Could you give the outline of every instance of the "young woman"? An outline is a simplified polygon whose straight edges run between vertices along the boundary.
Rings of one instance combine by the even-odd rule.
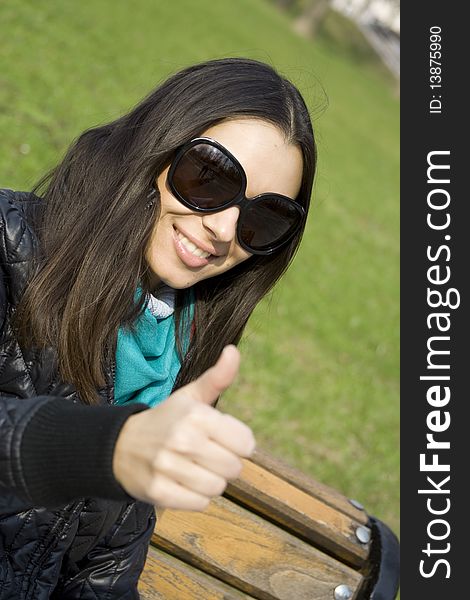
[[[238,420],[215,409],[219,395],[234,381],[240,358],[236,348],[251,312],[286,270],[298,248],[305,225],[316,165],[315,143],[309,113],[297,89],[267,64],[243,58],[227,58],[194,65],[171,76],[129,113],[111,123],[85,131],[70,148],[62,162],[29,192],[0,191],[0,598],[138,598],[137,585],[155,522],[154,506],[202,511],[241,470],[240,457],[250,457],[255,445],[252,431]]]

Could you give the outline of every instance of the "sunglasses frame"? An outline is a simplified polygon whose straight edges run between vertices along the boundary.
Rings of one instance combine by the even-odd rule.
[[[242,166],[232,153],[221,144],[212,138],[206,137],[196,137],[183,145],[177,152],[172,162],[167,175],[167,183],[173,195],[184,205],[188,208],[196,212],[203,213],[212,213],[219,212],[233,206],[239,206],[240,212],[237,222],[237,241],[241,247],[252,254],[261,255],[267,255],[271,254],[290,241],[301,228],[306,215],[305,209],[301,205],[291,198],[284,195],[271,192],[260,194],[252,198],[246,198],[247,177]],[[174,184],[173,177],[175,171],[181,159],[190,148],[199,144],[205,144],[210,145],[216,148],[220,151],[234,163],[240,174],[242,181],[241,189],[237,196],[228,202],[217,208],[204,208],[195,206],[190,203],[179,193]],[[243,241],[241,234],[243,218],[248,208],[255,202],[263,201],[267,197],[271,197],[288,201],[290,205],[294,206],[300,216],[299,224],[282,242],[272,245],[268,248],[261,250],[255,250]]]

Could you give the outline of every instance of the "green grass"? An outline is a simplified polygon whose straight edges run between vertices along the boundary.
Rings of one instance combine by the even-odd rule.
[[[40,175],[59,160],[69,143],[85,128],[120,116],[166,76],[191,63],[224,56],[249,56],[272,64],[299,86],[310,108],[317,136],[319,163],[313,206],[304,240],[292,267],[275,291],[255,310],[242,345],[242,368],[236,384],[224,396],[218,407],[246,421],[256,433],[258,445],[365,505],[367,510],[399,531],[399,240],[398,231],[399,105],[389,78],[370,55],[367,59],[350,49],[351,36],[338,19],[312,43],[293,34],[289,16],[276,11],[267,0],[157,2],[150,0],[135,0],[131,3],[91,0],[76,2],[57,0],[11,0],[1,8],[3,31],[0,78],[0,128],[3,136],[0,157],[0,186],[27,190]]]

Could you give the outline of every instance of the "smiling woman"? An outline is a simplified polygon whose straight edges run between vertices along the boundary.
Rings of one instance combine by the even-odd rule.
[[[110,123],[87,130],[72,144],[61,163],[38,182],[31,192],[0,191],[0,431],[0,451],[2,503],[0,510],[0,598],[56,598],[138,597],[137,585],[155,522],[154,506],[201,511],[241,472],[241,457],[250,457],[256,445],[252,431],[244,423],[215,409],[220,394],[231,385],[239,369],[240,356],[236,347],[252,312],[284,273],[298,249],[305,226],[316,165],[316,149],[309,113],[298,90],[269,65],[245,58],[227,58],[193,65],[169,77],[126,115]]]
[[[220,166],[216,162],[217,155],[205,153],[191,169],[180,158],[177,169],[168,167],[157,177],[160,203],[160,214],[154,228],[146,254],[154,285],[163,282],[174,288],[186,288],[200,281],[223,273],[257,253],[257,249],[249,246],[239,231],[238,222],[253,230],[253,221],[263,231],[266,239],[283,242],[288,240],[275,240],[276,228],[268,217],[276,217],[282,227],[284,221],[291,236],[301,224],[301,213],[294,210],[290,221],[279,203],[281,199],[293,205],[300,188],[302,175],[302,153],[296,145],[287,143],[281,130],[268,122],[257,119],[230,119],[205,130],[202,134],[221,144],[236,158],[242,169],[248,195],[261,213],[261,219],[257,219],[248,205],[241,215],[239,206],[229,206],[243,190],[241,173],[236,168],[228,169],[228,157],[219,158]],[[198,147],[193,144],[187,152]],[[233,192],[228,185],[229,176]]]

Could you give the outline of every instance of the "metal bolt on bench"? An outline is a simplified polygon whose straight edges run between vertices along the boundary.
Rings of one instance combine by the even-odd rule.
[[[157,509],[157,522],[139,588],[142,600],[324,600],[395,600],[398,588],[399,570],[399,545],[396,536],[384,523],[368,514],[337,491],[311,478],[257,448],[250,460],[243,459],[244,467],[239,478],[228,485],[223,495],[213,500],[204,512]]]

